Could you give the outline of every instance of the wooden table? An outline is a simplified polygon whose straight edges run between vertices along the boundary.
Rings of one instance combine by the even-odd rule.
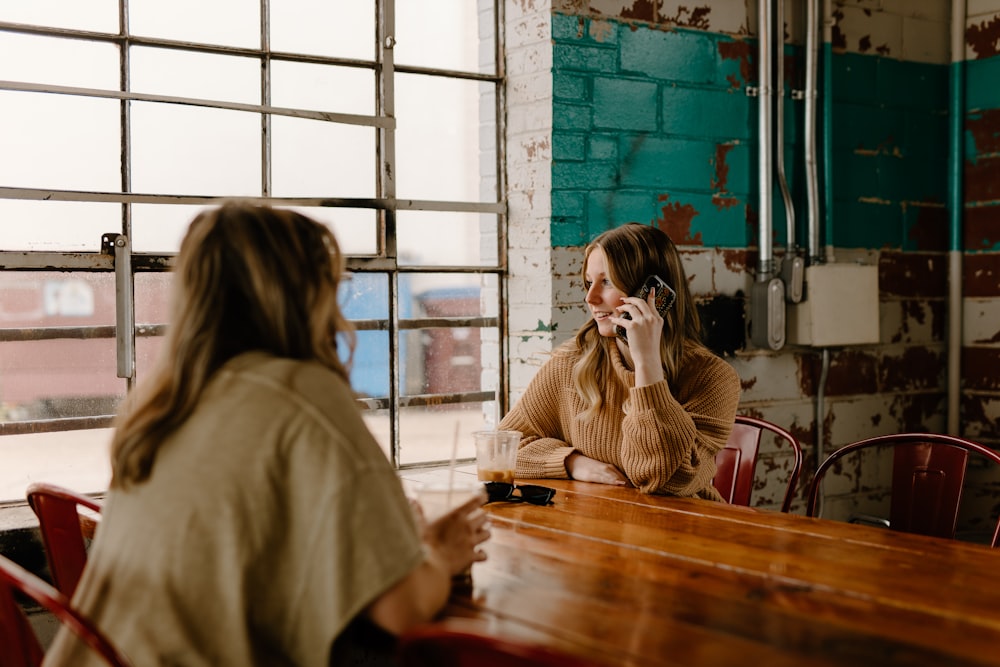
[[[632,489],[561,480],[542,480],[537,483],[558,489],[553,505],[542,507],[521,503],[489,503],[493,537],[485,546],[489,559],[474,566],[472,590],[455,591],[445,616],[479,618],[493,632],[546,644],[609,665],[789,666],[814,665],[1000,665],[1000,552],[982,546],[698,500],[644,495]]]

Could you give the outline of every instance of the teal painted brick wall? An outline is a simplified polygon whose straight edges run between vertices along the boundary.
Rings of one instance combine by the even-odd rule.
[[[746,210],[755,186],[751,181],[753,153],[749,140],[756,114],[743,77],[751,47],[731,37],[693,30],[660,30],[610,22],[593,37],[589,18],[554,14],[553,19],[553,98],[552,244],[558,246],[582,245],[600,232],[628,221],[661,224],[681,243],[743,248],[751,243]]]
[[[756,42],[698,30],[664,29],[606,20],[593,32],[590,18],[553,14],[553,105],[552,244],[559,246],[579,245],[606,229],[630,221],[659,224],[680,243],[738,248],[756,245],[757,175],[757,99],[746,96],[745,86],[755,84]],[[928,214],[929,208],[943,207],[947,199],[947,116],[948,66],[908,62],[872,55],[837,54],[833,63],[834,137],[833,171],[835,247],[935,250],[946,217]],[[803,104],[787,97],[785,104],[786,172],[797,212],[797,237],[804,246],[806,222],[802,148]],[[774,244],[784,246],[786,225],[780,192],[776,187],[774,202]],[[987,81],[990,74],[970,71],[970,90],[974,76]],[[786,55],[802,55],[787,46]]]
[[[1000,85],[1000,55],[993,55],[968,62],[966,66],[965,149],[966,162],[963,176],[966,198],[964,234],[964,248],[966,253],[997,253],[1000,249]],[[999,292],[1000,288],[995,285],[988,292]]]
[[[947,130],[948,66],[900,61],[883,57],[848,53],[836,55],[833,62],[833,124],[832,189],[834,196],[834,245],[838,247],[935,251],[946,250],[947,217],[927,212],[935,208],[943,211],[947,200]]]

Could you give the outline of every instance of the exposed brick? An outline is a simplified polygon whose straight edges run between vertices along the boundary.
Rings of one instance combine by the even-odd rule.
[[[879,391],[889,393],[919,389],[939,388],[944,386],[946,361],[943,346],[933,348],[925,346],[908,346],[898,354],[887,353],[882,355],[878,361]]]
[[[868,351],[856,349],[845,349],[834,353],[831,357],[826,384],[826,393],[830,396],[841,396],[861,394],[873,394],[878,392],[878,384],[877,371],[878,361],[875,354]]]
[[[962,274],[963,295],[967,297],[995,297],[1000,296],[1000,253],[971,253],[963,256]]]
[[[887,296],[896,296],[912,298],[921,297],[945,297],[947,290],[947,263],[944,254],[884,251],[879,256],[879,286],[883,299]]]
[[[1000,206],[996,202],[984,205],[976,206],[966,206],[964,210],[963,233],[963,247],[967,250],[991,250],[1000,248]]]
[[[968,346],[961,349],[961,369],[962,387],[965,391],[988,392],[994,392],[1000,395],[1000,347]]]

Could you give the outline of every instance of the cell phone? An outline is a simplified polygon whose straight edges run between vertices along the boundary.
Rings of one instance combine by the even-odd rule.
[[[660,316],[665,318],[667,313],[674,304],[676,297],[676,293],[666,282],[656,275],[649,275],[634,296],[645,301],[651,290],[655,289],[654,305]],[[616,325],[615,332],[618,337],[627,343],[627,331],[620,325]],[[623,312],[621,316],[625,319],[631,319],[629,312]]]

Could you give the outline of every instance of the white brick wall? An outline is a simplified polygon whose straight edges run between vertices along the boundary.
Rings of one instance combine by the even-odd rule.
[[[505,7],[505,27],[507,82],[507,119],[508,245],[508,322],[511,404],[519,397],[552,348],[553,265],[550,233],[551,199],[552,78],[551,7],[550,0],[507,0]]]

